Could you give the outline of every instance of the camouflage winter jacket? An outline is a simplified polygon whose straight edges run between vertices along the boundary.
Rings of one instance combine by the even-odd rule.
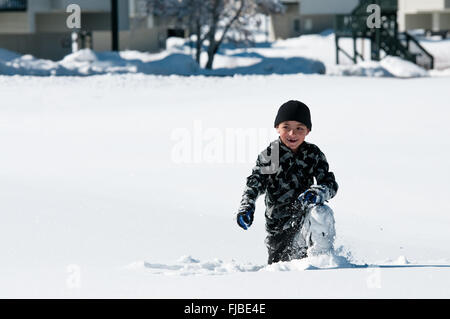
[[[328,200],[335,196],[338,189],[334,174],[329,171],[329,166],[325,156],[317,146],[311,143],[303,142],[295,153],[282,143],[280,137],[274,141],[264,151],[259,154],[251,175],[247,177],[246,186],[242,198],[239,211],[249,211],[254,212],[256,199],[265,192],[266,194],[265,200],[266,208],[265,214],[266,218],[266,230],[270,233],[276,233],[285,228],[287,223],[297,214],[301,214],[298,208],[298,196],[313,185],[315,177],[317,185],[321,185],[325,192],[325,200]],[[271,163],[267,161],[267,156],[273,151],[274,147],[279,145],[278,166],[270,175],[264,171]]]

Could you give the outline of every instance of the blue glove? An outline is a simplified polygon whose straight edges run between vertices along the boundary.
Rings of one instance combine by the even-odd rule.
[[[303,201],[309,203],[314,204],[318,203],[319,199],[319,197],[315,191],[311,190],[306,190],[308,191],[304,192]]]
[[[245,230],[247,230],[251,225],[253,221],[253,212],[252,210],[248,210],[246,211],[242,211],[237,214],[237,222],[239,226]]]
[[[322,186],[318,185],[314,185],[309,189],[307,190],[298,197],[299,201],[304,204],[322,204],[329,198],[328,193],[326,188]]]

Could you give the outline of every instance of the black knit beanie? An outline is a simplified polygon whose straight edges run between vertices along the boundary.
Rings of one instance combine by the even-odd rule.
[[[281,123],[285,121],[297,121],[303,123],[310,131],[312,127],[310,111],[308,107],[303,103],[299,101],[295,100],[290,100],[282,105],[279,109],[276,117],[274,125],[275,127]]]

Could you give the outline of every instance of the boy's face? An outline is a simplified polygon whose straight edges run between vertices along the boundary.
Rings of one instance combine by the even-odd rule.
[[[286,121],[281,123],[276,127],[277,131],[280,136],[281,141],[293,151],[295,152],[298,148],[303,142],[310,131],[303,123],[295,121]]]

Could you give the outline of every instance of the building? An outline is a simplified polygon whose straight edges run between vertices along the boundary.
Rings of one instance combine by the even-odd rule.
[[[325,30],[333,28],[336,14],[348,14],[356,7],[359,2],[358,0],[283,0],[282,2],[286,9],[284,14],[271,15],[271,21],[270,36],[272,40],[283,38],[296,37],[304,34],[319,33]]]
[[[282,2],[285,9],[283,13],[275,14],[271,15],[269,30],[269,39],[273,41],[280,38],[283,39],[299,36],[301,34],[300,25],[300,4],[298,0],[284,0]]]
[[[425,1],[421,0],[398,0],[398,20],[399,30],[403,31],[415,29],[421,29],[435,31],[446,31],[450,30],[450,0],[429,0]]]
[[[304,34],[319,33],[328,29],[333,29],[335,17],[338,14],[349,14],[358,4],[360,0],[300,0],[300,16],[301,24],[300,22],[301,33]]]
[[[286,8],[286,12],[283,14],[271,15],[271,21],[270,36],[272,40],[299,36],[303,34],[319,33],[325,30],[334,28],[334,23],[336,15],[349,14],[357,7],[360,2],[359,0],[283,0],[282,2]],[[401,32],[414,29],[422,29],[436,31],[434,32],[450,30],[450,0],[398,0],[398,4],[397,21]],[[372,3],[383,3],[379,0],[373,0]]]
[[[72,52],[72,34],[74,30],[68,28],[66,21],[71,13],[66,11],[70,4],[78,4],[81,9],[81,28],[76,32],[80,35],[79,40],[81,47],[88,47],[98,51],[111,51],[111,0],[29,0],[0,0],[0,47],[9,50],[25,54],[31,54],[39,58],[45,58],[57,60]],[[139,0],[118,0],[118,6],[119,50],[128,49],[153,52],[164,48],[167,36],[172,30],[169,23],[160,19],[155,19],[142,10]]]

